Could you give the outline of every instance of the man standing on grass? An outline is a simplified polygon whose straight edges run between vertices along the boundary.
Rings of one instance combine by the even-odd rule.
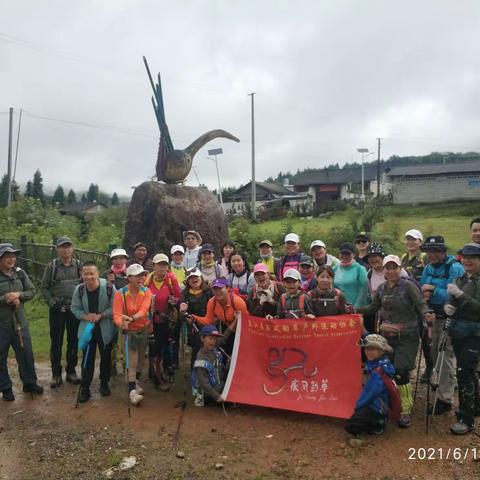
[[[70,309],[71,302],[74,290],[81,280],[81,262],[73,257],[74,248],[70,237],[62,236],[56,241],[56,249],[58,257],[47,265],[43,275],[41,287],[43,296],[49,307],[49,319],[51,344],[50,353],[52,372],[51,388],[59,388],[62,383],[62,367],[61,362],[63,341],[65,328],[67,332],[66,373],[66,381],[73,384],[80,384],[80,379],[76,374],[78,342],[77,338],[79,321],[73,314]]]
[[[87,402],[90,398],[90,385],[93,378],[97,345],[100,353],[100,394],[105,397],[110,395],[109,381],[111,376],[112,356],[112,341],[117,331],[112,319],[113,296],[115,292],[115,286],[104,279],[100,279],[97,265],[93,262],[85,262],[82,268],[82,278],[84,283],[78,285],[74,292],[71,305],[71,311],[80,322],[78,333],[78,338],[85,336],[86,347],[83,351],[82,374],[79,402]]]

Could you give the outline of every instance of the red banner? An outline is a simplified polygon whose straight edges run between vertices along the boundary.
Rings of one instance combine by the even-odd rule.
[[[228,401],[317,414],[342,418],[348,418],[352,415],[355,403],[361,391],[361,355],[358,343],[361,333],[359,315],[341,315],[326,317],[319,317],[313,320],[299,319],[266,320],[262,318],[244,315],[242,320],[238,322],[230,369],[222,396]]]

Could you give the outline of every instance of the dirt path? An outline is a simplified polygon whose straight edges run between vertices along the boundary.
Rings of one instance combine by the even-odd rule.
[[[219,407],[193,407],[189,394],[177,448],[173,448],[172,443],[180,412],[174,405],[183,398],[183,383],[181,377],[172,391],[163,394],[145,382],[146,398],[140,407],[132,407],[130,419],[127,414],[126,387],[118,377],[113,387],[111,397],[100,398],[97,383],[92,384],[92,400],[76,409],[74,405],[77,389],[65,384],[57,392],[46,388],[44,395],[33,400],[19,392],[19,381],[15,379],[16,402],[2,402],[0,414],[0,479],[105,479],[107,469],[118,466],[123,457],[135,456],[138,464],[130,470],[115,470],[111,478],[118,479],[291,479],[344,478],[351,479],[471,479],[480,477],[480,462],[473,462],[473,454],[470,450],[465,460],[440,460],[438,449],[433,460],[408,460],[409,448],[443,448],[444,457],[448,449],[459,448],[464,456],[466,449],[477,449],[480,460],[480,438],[473,435],[454,437],[447,432],[453,419],[451,415],[435,419],[428,438],[425,434],[422,391],[413,426],[405,431],[390,425],[385,435],[367,437],[363,446],[351,447],[343,430],[343,421],[324,417],[245,406],[223,413]],[[47,366],[42,364],[39,368],[40,382],[48,386],[49,372]],[[186,455],[181,459],[176,457],[177,449]]]

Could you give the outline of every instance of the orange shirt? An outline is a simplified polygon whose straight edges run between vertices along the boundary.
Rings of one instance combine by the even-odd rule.
[[[113,304],[113,322],[120,328],[122,320],[122,315],[132,316],[136,314],[138,318],[129,324],[128,331],[133,332],[141,330],[151,322],[148,316],[151,307],[152,293],[148,288],[143,286],[139,287],[139,291],[136,295],[132,295],[128,285],[117,291],[115,293]]]
[[[228,293],[227,304],[223,306],[213,297],[208,301],[206,313],[205,317],[201,317],[196,315],[192,315],[193,318],[201,324],[204,325],[214,324],[218,320],[220,320],[227,324],[233,323],[235,311],[239,311],[245,314],[247,313],[247,307],[245,302],[242,298],[232,293]],[[232,305],[231,298],[233,298],[233,307]]]

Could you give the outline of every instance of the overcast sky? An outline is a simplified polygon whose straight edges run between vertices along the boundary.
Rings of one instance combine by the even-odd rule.
[[[382,137],[382,157],[425,154],[434,151],[480,151],[480,6],[479,0],[421,1],[323,0],[165,1],[161,0],[47,1],[0,0],[0,155],[3,173],[7,169],[8,107],[18,110],[24,108],[18,157],[17,178],[22,185],[40,168],[47,191],[59,184],[82,192],[93,181],[105,192],[130,195],[131,187],[154,176],[159,132],[150,100],[151,92],[141,58],[145,54],[154,73],[161,71],[167,121],[176,148],[183,148],[209,129],[222,128],[241,138],[240,144],[225,140],[214,141],[198,152],[193,162],[200,182],[214,189],[217,184],[214,163],[206,158],[208,149],[222,147],[225,153],[218,157],[222,186],[245,184],[251,177],[250,92],[255,92],[257,180],[262,180],[279,172],[359,160],[358,146],[376,150],[376,137]],[[192,170],[187,184],[199,184]]]

